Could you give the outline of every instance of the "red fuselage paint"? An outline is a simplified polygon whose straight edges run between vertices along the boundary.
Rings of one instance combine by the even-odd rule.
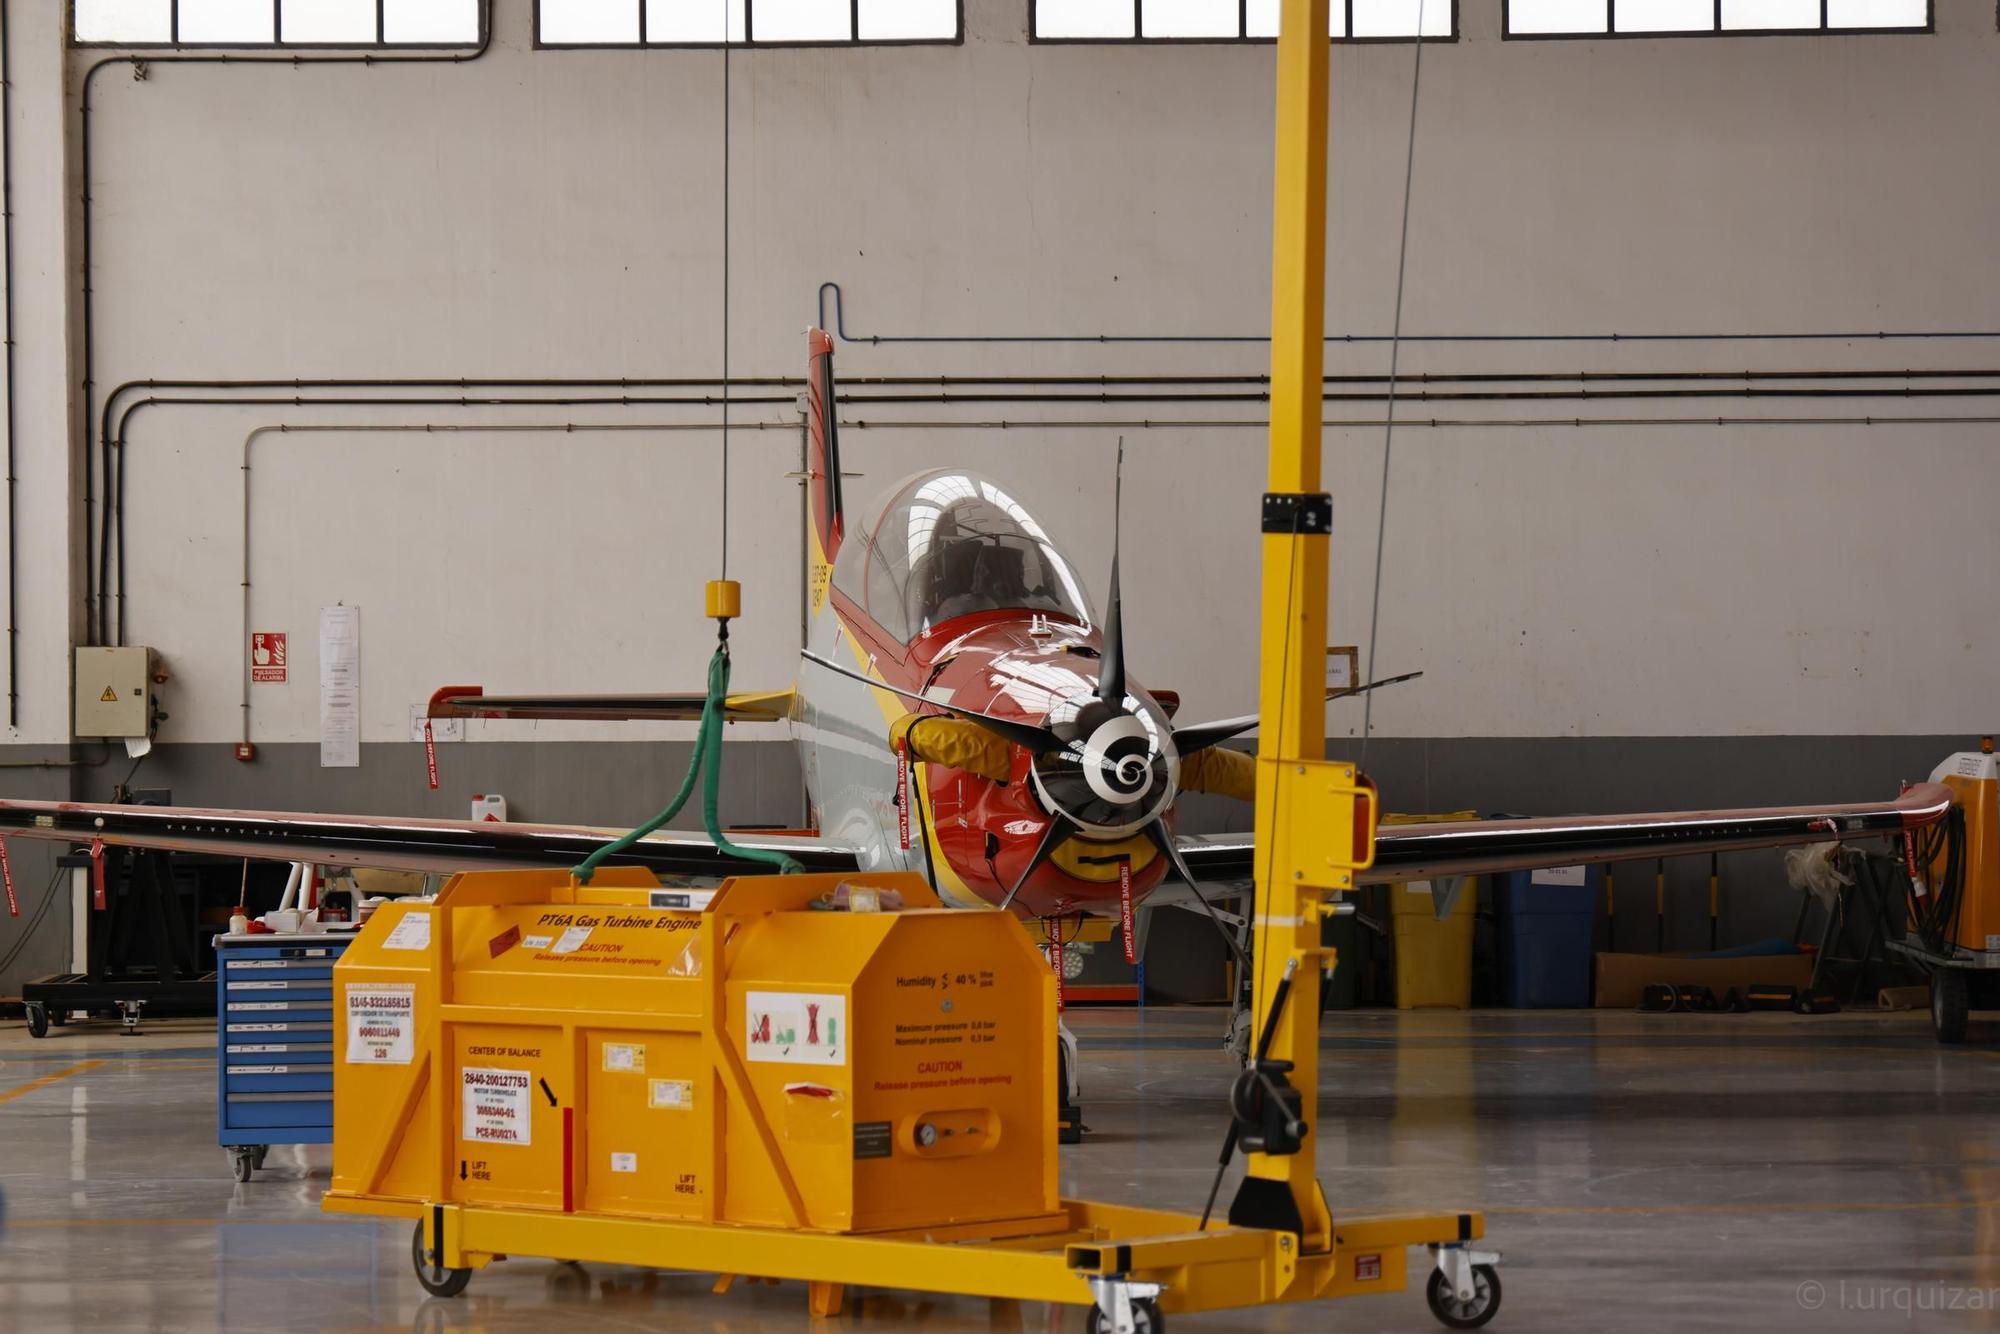
[[[882,632],[838,587],[830,590],[835,610],[883,681],[905,690],[935,694],[969,709],[1039,725],[1058,697],[1094,690],[1102,650],[1099,630],[1021,610],[988,611],[949,619],[905,645]],[[1028,750],[1009,746],[1010,777],[1004,783],[938,764],[922,766],[927,829],[953,872],[975,895],[999,904],[1032,857],[1052,818],[1035,793]],[[1117,860],[1128,840],[1103,841],[1080,835],[1070,839],[1069,852],[1079,860],[1101,857],[1103,879],[1085,879],[1052,860],[1038,866],[1014,901],[1013,910],[1029,920],[1076,912],[1110,917],[1120,913],[1122,895]],[[1164,858],[1153,856],[1131,870],[1131,897],[1140,901],[1161,883],[1168,867]],[[1145,687],[1128,675],[1127,690],[1139,695]],[[1178,700],[1169,694],[1161,702],[1170,709]]]

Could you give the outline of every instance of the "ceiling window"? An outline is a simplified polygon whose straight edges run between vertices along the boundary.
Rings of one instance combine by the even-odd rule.
[[[1893,32],[1927,32],[1932,30],[1931,0],[1503,0],[1506,37],[1534,37]]]
[[[1183,41],[1187,42],[1271,41],[1278,35],[1280,0],[1031,0],[1033,40],[1057,42]],[[1332,0],[1329,17],[1330,36],[1340,41],[1409,41],[1421,33],[1427,39],[1453,40],[1457,33],[1456,0]]]
[[[72,40],[83,45],[238,47],[369,47],[386,46],[473,47],[482,41],[486,0],[71,0]]]
[[[536,44],[545,47],[683,46],[956,43],[962,36],[961,0],[536,0]]]

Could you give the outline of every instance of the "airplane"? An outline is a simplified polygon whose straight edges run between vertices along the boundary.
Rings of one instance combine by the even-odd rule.
[[[939,467],[899,482],[872,509],[851,514],[844,496],[831,336],[808,330],[807,633],[792,685],[782,690],[730,694],[723,710],[728,721],[787,722],[798,749],[817,828],[806,834],[731,834],[739,846],[783,853],[813,871],[908,869],[924,874],[949,905],[1005,908],[1030,921],[1114,915],[1170,888],[1215,913],[1197,886],[1248,884],[1255,850],[1250,834],[1197,836],[1176,830],[1176,800],[1186,790],[1253,798],[1254,760],[1220,744],[1256,728],[1257,715],[1181,724],[1176,692],[1144,685],[1128,665],[1115,541],[1105,613],[1097,615],[1078,569],[1020,499],[971,469]],[[60,802],[0,801],[0,835],[423,872],[574,865],[620,832],[573,826]],[[1942,818],[1951,803],[1946,789],[1929,783],[1872,803],[1381,826],[1362,884],[1427,880],[1443,888],[1460,877],[1510,870],[1903,834]],[[436,692],[432,716],[501,719],[697,719],[705,694],[498,695],[465,685]],[[722,852],[702,833],[657,830],[604,862],[708,880],[769,869]]]

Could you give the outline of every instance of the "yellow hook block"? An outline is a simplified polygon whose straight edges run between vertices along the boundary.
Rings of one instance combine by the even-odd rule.
[[[740,616],[741,598],[740,582],[732,580],[720,579],[707,582],[705,592],[706,616],[712,619],[727,620]]]

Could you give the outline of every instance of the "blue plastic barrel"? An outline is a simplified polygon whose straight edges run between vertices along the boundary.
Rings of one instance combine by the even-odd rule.
[[[1590,1006],[1595,909],[1603,891],[1602,867],[1592,866],[1516,872],[1495,877],[1494,884],[1501,1005],[1516,1008],[1582,1008]]]

